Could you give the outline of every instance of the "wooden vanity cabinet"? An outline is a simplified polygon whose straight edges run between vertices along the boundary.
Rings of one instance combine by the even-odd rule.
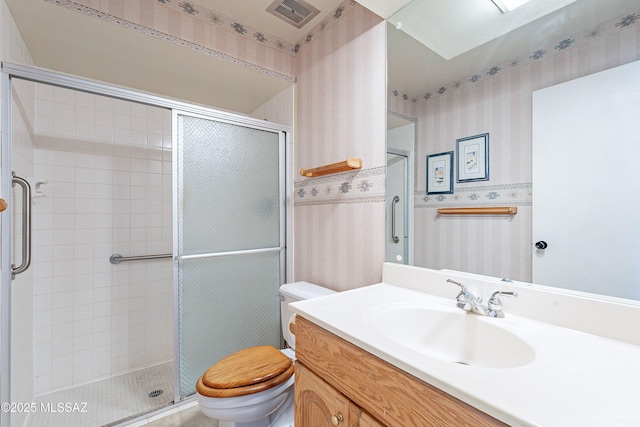
[[[383,425],[352,402],[351,401],[350,410],[350,420],[348,425],[352,427],[384,427]]]
[[[295,396],[296,407],[295,416],[295,425],[319,427],[330,426],[366,427],[380,427],[384,426],[364,412],[346,397],[317,376],[301,363],[296,363]]]
[[[295,420],[296,425],[305,427],[340,426],[352,427],[409,426],[505,426],[507,425],[367,352],[298,315],[295,326],[296,338]]]

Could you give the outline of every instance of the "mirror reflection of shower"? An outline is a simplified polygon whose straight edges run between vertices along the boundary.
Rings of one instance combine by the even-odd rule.
[[[406,207],[407,197],[407,156],[402,154],[396,154],[388,151],[387,156],[386,200],[387,230],[386,244],[387,246],[386,255],[386,261],[399,263],[403,264],[407,264],[407,243],[406,222],[407,211]]]
[[[413,153],[415,137],[415,123],[397,115],[388,114],[387,144],[386,208],[386,261],[404,264],[411,264],[413,256],[412,238],[413,202],[414,162]]]

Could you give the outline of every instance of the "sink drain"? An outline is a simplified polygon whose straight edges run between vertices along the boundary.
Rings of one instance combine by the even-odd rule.
[[[159,396],[163,394],[163,390],[162,389],[158,389],[153,391],[148,394],[149,397],[154,398]]]
[[[453,363],[457,364],[464,365],[468,366],[468,363],[462,362],[463,361],[458,361]]]

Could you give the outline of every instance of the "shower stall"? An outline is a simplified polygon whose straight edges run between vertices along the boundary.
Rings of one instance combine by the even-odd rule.
[[[190,399],[198,376],[213,363],[233,351],[251,345],[280,343],[278,286],[284,282],[285,198],[284,168],[286,127],[40,70],[3,63],[2,88],[2,195],[9,207],[2,214],[2,371],[0,400],[13,406],[2,414],[2,426],[97,426],[117,424]]]
[[[386,189],[386,261],[391,262],[411,265],[413,261],[413,207],[415,171],[414,163],[415,141],[415,123],[408,117],[389,112],[387,116],[388,126],[387,132]]]

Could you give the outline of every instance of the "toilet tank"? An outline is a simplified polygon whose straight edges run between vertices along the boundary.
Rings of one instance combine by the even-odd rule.
[[[315,298],[336,293],[336,291],[317,285],[302,281],[284,284],[280,287],[281,305],[281,320],[283,337],[290,347],[295,348],[295,339],[289,331],[289,320],[294,313],[288,308],[288,303]]]

